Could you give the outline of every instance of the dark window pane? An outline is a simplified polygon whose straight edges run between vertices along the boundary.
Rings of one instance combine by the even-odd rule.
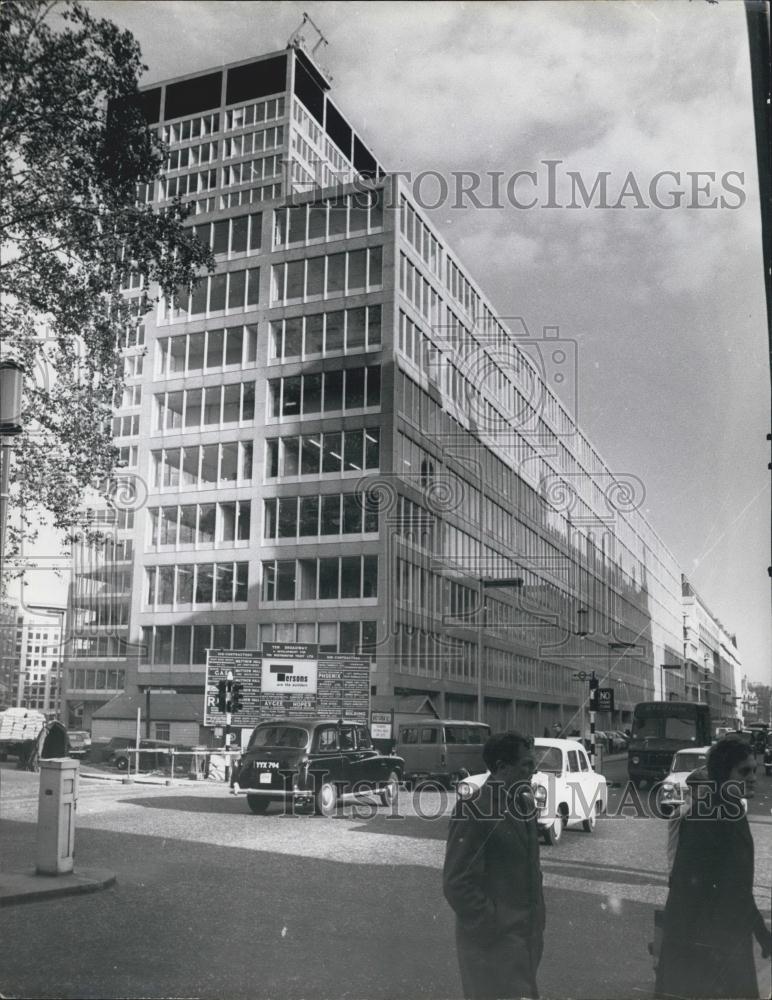
[[[359,494],[348,494],[343,496],[343,533],[359,533],[362,529],[362,507]]]
[[[342,653],[355,653],[359,645],[359,621],[355,622],[340,622],[340,636],[339,651]]]
[[[367,469],[379,467],[379,449],[380,427],[365,428],[365,465]]]
[[[248,216],[240,216],[232,220],[231,245],[231,251],[234,253],[246,252],[247,246],[248,220]]]
[[[303,375],[303,415],[318,413],[321,411],[322,395],[322,377],[321,373]]]
[[[229,563],[217,565],[216,588],[216,596],[215,600],[219,602],[230,602],[233,598],[233,565]]]
[[[277,504],[277,500],[273,498],[269,498],[264,500],[264,538],[271,539],[277,537],[277,522],[276,518]]]
[[[174,647],[173,662],[176,664],[189,664],[191,656],[191,630],[190,626],[176,626],[174,630]]]
[[[259,268],[252,268],[247,271],[248,282],[247,285],[247,298],[246,303],[248,307],[259,304]]]
[[[308,354],[317,353],[321,353],[323,346],[323,330],[324,314],[317,314],[315,315],[307,316],[305,320],[305,352]]]
[[[324,408],[325,412],[338,411],[343,409],[343,371],[334,371],[324,373]]]
[[[321,528],[320,533],[323,535],[340,534],[340,495],[334,494],[321,497]]]
[[[299,357],[302,352],[302,316],[285,320],[284,335],[283,355],[285,358],[292,357]]]
[[[323,461],[322,472],[339,472],[341,469],[341,432],[330,432],[324,434],[323,441]]]
[[[371,346],[379,345],[381,342],[381,306],[377,305],[368,307],[368,345]]]
[[[358,555],[353,557],[343,557],[341,560],[341,598],[358,598],[361,594],[361,559]]]
[[[188,365],[188,372],[201,371],[204,366],[204,332],[191,334],[189,338]]]
[[[299,449],[299,439],[295,437],[283,439],[282,461],[281,476],[291,476],[298,475]]]
[[[277,477],[279,473],[279,444],[278,439],[271,439],[267,441],[267,447],[266,464],[268,477]]]
[[[369,264],[368,287],[382,284],[382,247],[374,247],[369,249]]]
[[[366,281],[366,252],[365,249],[349,252],[348,257],[348,291],[354,291],[364,290]]]
[[[196,578],[195,603],[211,603],[213,595],[213,564],[198,564]]]
[[[240,326],[231,327],[226,330],[226,346],[225,365],[240,365],[242,362],[244,329]]]
[[[343,349],[344,337],[344,311],[334,311],[326,314],[326,329],[325,352],[341,352]]]
[[[172,626],[156,626],[155,638],[154,661],[154,665],[170,665],[171,661],[172,645]],[[104,682],[100,685],[98,681],[97,687],[104,687]],[[98,671],[98,675],[104,672]]]
[[[327,209],[327,204],[323,202],[318,204],[309,205],[308,239],[318,238],[322,238],[326,236]]]
[[[364,532],[378,532],[378,514],[377,510],[364,510]]]
[[[329,230],[330,236],[337,235],[345,235],[347,227],[347,203],[345,198],[341,198],[329,201]]]
[[[212,648],[217,649],[230,649],[230,625],[213,625]]]
[[[352,470],[357,471],[362,471],[363,443],[363,430],[357,430],[344,432],[344,469],[348,471]]]
[[[239,502],[237,510],[237,540],[249,540],[251,533],[251,501],[247,500]]]
[[[215,274],[210,279],[209,312],[215,311],[224,310],[225,306],[226,284],[227,274]]]
[[[299,534],[302,536],[316,536],[318,533],[318,522],[319,498],[315,496],[300,498],[300,525]]]
[[[223,362],[224,334],[224,330],[208,330],[207,341],[206,369],[222,366]]]
[[[279,498],[279,517],[278,521],[279,537],[295,537],[297,525],[297,497]]]
[[[306,295],[321,295],[324,291],[324,279],[325,257],[316,257],[308,259],[306,283]]]
[[[345,283],[345,254],[341,253],[327,256],[327,274],[326,289],[327,293],[331,293],[344,291]]]
[[[197,625],[193,627],[193,664],[200,665],[206,663],[206,649],[210,647],[210,641],[211,629],[209,625]]]
[[[364,369],[360,368],[346,369],[345,388],[345,409],[360,408],[365,405]]]
[[[338,558],[324,558],[319,560],[319,599],[337,599],[339,596],[339,562]]]
[[[301,475],[311,475],[318,474],[320,467],[321,445],[321,434],[304,435],[302,442],[302,456]]]
[[[240,415],[241,385],[238,383],[223,386],[223,403],[222,420],[224,423],[231,422],[238,422]]]
[[[228,249],[228,240],[229,220],[215,221],[213,227],[213,232],[212,249],[215,254],[226,253]]]
[[[364,562],[363,577],[363,584],[362,597],[377,597],[378,556],[365,556],[363,562]]]
[[[191,565],[179,565],[177,568],[177,576],[176,585],[177,589],[176,598],[178,604],[190,604],[193,600],[193,589],[194,567]]]
[[[261,246],[261,227],[262,217],[260,213],[255,213],[251,215],[250,239],[249,250],[258,250]]]
[[[365,347],[365,325],[366,311],[364,307],[357,309],[351,309],[347,311],[346,320],[346,349],[348,350]]]
[[[304,268],[305,262],[301,260],[286,263],[286,299],[298,299],[303,296],[304,288]]]
[[[295,560],[277,561],[276,600],[295,600]]]
[[[300,409],[301,397],[301,376],[294,376],[283,379],[283,385],[282,406],[281,413],[285,416],[299,416],[301,411]]]
[[[366,369],[367,375],[367,406],[380,406],[380,377],[381,375],[380,366],[371,366]]]
[[[254,419],[255,398],[255,384],[251,382],[242,384],[242,409],[241,418],[245,421],[249,421]]]
[[[229,274],[228,300],[228,309],[244,309],[246,275],[246,271],[236,271]]]
[[[246,649],[246,624],[234,624],[233,628],[232,649]]]
[[[202,314],[206,311],[206,307],[208,286],[208,281],[207,277],[202,277],[197,284],[192,290],[191,297],[191,314]]]
[[[235,482],[238,477],[238,459],[239,451],[237,442],[227,443],[222,445],[219,481]]]
[[[249,564],[245,562],[236,563],[236,573],[234,601],[248,601],[248,572]]]
[[[216,504],[202,504],[199,508],[198,537],[199,544],[209,544],[213,543],[215,538],[216,508]]]

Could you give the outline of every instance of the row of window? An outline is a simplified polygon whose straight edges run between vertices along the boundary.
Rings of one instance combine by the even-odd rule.
[[[261,245],[261,235],[262,213],[257,212],[249,215],[243,215],[212,222],[195,224],[192,228],[194,234],[211,248],[214,254],[238,254],[260,250]]]
[[[284,113],[284,97],[277,97],[227,111],[225,119],[225,131],[235,130],[270,121],[283,117]]]
[[[363,234],[381,229],[383,225],[383,190],[364,191],[333,199],[280,208],[274,212],[274,232],[273,241],[275,247],[285,247],[316,240],[333,239]]]
[[[208,649],[244,649],[246,645],[246,624],[206,625],[166,625],[146,626],[141,628],[141,645],[140,662],[147,665],[168,666],[172,664],[179,665],[204,665],[206,661],[206,653]]]
[[[120,669],[94,669],[72,668],[68,670],[68,681],[67,685],[69,691],[109,690],[119,691],[125,688],[125,671]]]
[[[361,493],[271,498],[265,500],[264,535],[265,539],[327,536],[345,534],[374,533],[378,531],[378,510],[364,509]]]
[[[173,144],[217,133],[220,127],[220,119],[219,112],[205,115],[176,122],[162,127],[160,131],[162,141],[168,144]]]
[[[428,227],[403,195],[400,200],[400,230],[402,234],[412,245],[437,277],[441,277],[441,247],[439,242]]]
[[[440,308],[441,300],[438,293],[409,259],[406,254],[400,253],[400,290],[422,315],[426,318],[433,328],[437,328],[440,323]]]
[[[112,435],[114,438],[131,436],[135,436],[139,434],[139,414],[134,414],[121,417],[117,417],[112,419]]]
[[[255,404],[255,382],[244,382],[182,391],[159,393],[154,396],[155,412],[155,431],[172,431],[191,430],[250,422],[254,420]]]
[[[269,414],[274,417],[295,417],[380,406],[381,370],[379,365],[375,365],[328,372],[322,372],[268,380],[269,402]]]
[[[187,169],[207,164],[217,159],[219,143],[215,141],[177,149],[171,151],[166,163],[166,170],[171,172],[180,169]]]
[[[382,284],[382,248],[378,246],[365,249],[286,262],[272,267],[272,281],[271,300],[273,304],[293,302],[325,295],[362,293],[380,288]]]
[[[129,386],[125,386],[121,394],[120,405],[121,408],[133,408],[141,405],[142,393],[142,389],[140,385],[133,385]]]
[[[297,642],[318,644],[320,652],[368,653],[375,648],[377,641],[377,622],[373,620],[353,621],[264,623],[259,626],[259,643],[273,642],[292,643]]]
[[[280,176],[282,171],[283,157],[279,154],[263,156],[233,164],[227,165],[222,168],[222,177],[221,186],[224,188],[261,181]]]
[[[217,169],[208,169],[203,171],[182,174],[169,178],[162,178],[159,182],[159,200],[170,199],[209,190],[217,186]]]
[[[163,606],[176,607],[181,605],[244,602],[248,601],[248,562],[225,562],[221,563],[198,563],[179,565],[165,565],[146,568],[146,608],[156,608]]]
[[[224,145],[224,158],[226,159],[268,151],[282,146],[284,141],[284,126],[275,126],[242,134],[225,140]]]
[[[192,487],[213,487],[219,484],[249,482],[252,477],[253,445],[251,441],[244,441],[166,449],[152,452],[152,473],[151,480],[153,489],[174,489]]]
[[[143,362],[144,356],[141,354],[124,356],[124,377],[127,379],[141,377],[143,373]]]
[[[348,309],[278,320],[270,324],[269,359],[284,360],[328,353],[339,353],[381,347],[381,305],[352,309]]]
[[[342,557],[263,561],[262,566],[262,579],[261,598],[263,602],[306,600],[327,600],[376,598],[378,590],[378,556],[344,556]]]
[[[208,546],[220,543],[232,543],[249,540],[251,521],[251,500],[209,504],[173,505],[149,509],[149,544],[151,548],[171,546]]]
[[[220,197],[220,209],[224,210],[233,207],[277,199],[281,197],[282,187],[281,183],[268,183],[253,186],[236,191],[223,193]],[[209,208],[200,211],[214,211],[214,206]]]
[[[333,431],[287,437],[266,439],[266,478],[317,476],[321,473],[361,472],[366,469],[375,471],[379,466],[380,427],[368,427],[347,431]]]
[[[179,321],[197,315],[228,310],[241,311],[257,305],[259,301],[259,288],[260,268],[253,268],[215,274],[201,279],[194,289],[179,289],[166,310],[167,301],[162,299],[161,320]]]
[[[171,377],[205,371],[209,372],[222,369],[247,367],[256,364],[257,324],[205,330],[199,333],[181,334],[170,337],[160,337],[156,342],[156,377]]]

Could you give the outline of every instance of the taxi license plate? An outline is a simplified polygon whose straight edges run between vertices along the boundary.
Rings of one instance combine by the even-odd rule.
[[[271,772],[264,772],[259,775],[259,784],[271,784],[272,776]]]

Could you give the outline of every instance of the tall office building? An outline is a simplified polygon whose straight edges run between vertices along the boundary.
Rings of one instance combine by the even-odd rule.
[[[680,568],[636,506],[637,483],[616,478],[575,423],[572,344],[550,328],[529,333],[520,321],[500,322],[478,284],[415,203],[407,180],[388,175],[332,100],[328,81],[301,47],[154,86],[143,94],[144,113],[171,146],[166,174],[141,196],[160,205],[177,194],[192,206],[191,223],[215,253],[216,271],[193,290],[181,289],[126,332],[127,387],[113,426],[124,466],[147,482],[147,503],[122,517],[113,548],[130,584],[108,614],[108,569],[96,566],[75,576],[72,607],[81,612],[69,661],[67,700],[88,703],[113,670],[126,669],[126,687],[202,694],[206,648],[255,648],[265,641],[313,642],[325,651],[361,652],[372,657],[372,708],[400,708],[428,697],[444,716],[471,718],[479,711],[497,728],[515,724],[535,734],[556,722],[576,726],[591,670],[616,690],[615,724],[627,725],[635,701],[684,693],[683,677],[660,668],[684,657]],[[130,274],[125,292],[142,313],[143,277]],[[552,390],[563,379],[563,402]]]

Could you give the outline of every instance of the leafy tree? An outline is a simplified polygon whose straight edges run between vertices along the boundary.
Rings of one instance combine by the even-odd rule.
[[[111,439],[111,413],[123,386],[122,342],[128,327],[136,325],[161,294],[195,281],[203,266],[212,269],[211,254],[183,223],[187,213],[177,199],[155,210],[137,194],[161,172],[167,150],[143,116],[137,81],[144,70],[139,46],[131,33],[93,15],[77,2],[44,3],[39,0],[5,0],[0,6],[0,283],[2,298],[0,317],[3,356],[19,358],[27,370],[23,408],[24,433],[16,440],[11,504],[20,510],[19,524],[9,528],[9,553],[35,534],[33,519],[45,507],[55,527],[70,529],[89,490],[109,478],[117,453]],[[120,290],[128,272],[144,276],[144,295],[129,304]]]

